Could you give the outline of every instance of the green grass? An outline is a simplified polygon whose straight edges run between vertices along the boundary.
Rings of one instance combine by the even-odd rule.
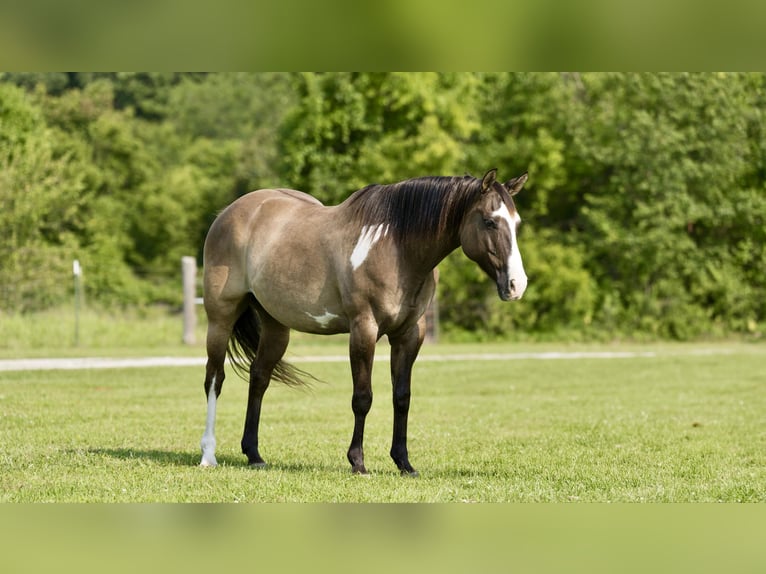
[[[75,340],[75,315],[72,309],[61,308],[27,315],[0,313],[0,359],[9,358],[47,356],[98,356],[105,355],[134,356],[172,354],[199,354],[198,348],[182,346],[183,325],[180,313],[157,307],[138,310],[113,310],[85,309],[79,317],[79,340]],[[199,348],[203,347],[206,324],[203,308],[197,307],[198,326],[195,333]]]
[[[0,422],[3,444],[0,454],[0,500],[17,502],[50,501],[146,502],[151,501],[257,502],[262,501],[432,501],[465,502],[545,501],[766,502],[766,349],[759,345],[727,344],[725,354],[691,355],[706,346],[659,345],[654,358],[425,362],[416,363],[410,422],[410,460],[422,475],[418,480],[399,476],[388,455],[392,415],[387,361],[377,361],[374,376],[375,401],[366,426],[365,451],[370,478],[351,475],[345,456],[352,428],[350,371],[344,362],[300,365],[326,382],[305,393],[273,384],[266,395],[261,431],[261,453],[270,464],[263,470],[250,469],[239,449],[246,399],[246,384],[232,375],[227,379],[219,405],[217,429],[219,467],[205,470],[197,466],[205,413],[201,368],[0,372]],[[551,350],[553,346],[427,346],[423,355],[480,352]],[[342,343],[298,343],[292,356],[343,351]]]

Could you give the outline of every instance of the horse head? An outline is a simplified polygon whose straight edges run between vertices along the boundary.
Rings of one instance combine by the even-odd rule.
[[[529,177],[526,173],[503,184],[496,180],[496,168],[486,173],[482,181],[480,194],[472,206],[466,213],[460,226],[460,238],[462,249],[469,258],[476,262],[485,273],[496,282],[499,297],[505,301],[521,299],[527,285],[527,278],[518,246],[516,232],[521,220],[517,212],[512,197],[520,191]]]

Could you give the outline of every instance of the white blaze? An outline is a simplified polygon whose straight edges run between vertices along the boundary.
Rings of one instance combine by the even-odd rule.
[[[362,230],[350,257],[350,262],[354,270],[358,269],[368,256],[372,248],[382,236],[386,236],[390,226],[382,224],[372,226],[363,226]]]
[[[504,203],[490,215],[505,220],[508,224],[510,230],[511,238],[510,255],[508,259],[508,275],[514,286],[514,296],[521,297],[525,290],[527,285],[527,276],[524,269],[521,255],[517,245],[516,230],[517,226],[520,221],[519,215],[515,212],[512,217],[507,207]]]
[[[208,394],[207,412],[206,427],[201,442],[202,458],[200,464],[202,466],[217,466],[217,461],[215,457],[216,442],[214,434],[216,411],[216,395],[215,388],[216,384],[215,377],[213,377],[211,383]]]

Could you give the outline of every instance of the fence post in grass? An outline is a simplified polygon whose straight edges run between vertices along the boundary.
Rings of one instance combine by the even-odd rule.
[[[75,259],[73,263],[74,293],[75,320],[74,335],[74,343],[75,347],[79,346],[79,331],[81,299],[81,281],[82,269],[79,260]]]
[[[182,268],[183,304],[183,343],[189,345],[195,344],[196,316],[195,304],[196,300],[196,276],[197,272],[196,259],[190,256],[185,256],[181,258]]]

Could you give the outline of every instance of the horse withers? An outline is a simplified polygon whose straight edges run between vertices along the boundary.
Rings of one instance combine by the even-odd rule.
[[[417,475],[408,458],[407,430],[412,368],[425,336],[425,311],[434,294],[436,265],[459,246],[495,282],[499,297],[505,301],[521,299],[528,282],[515,236],[520,220],[513,199],[528,179],[527,173],[503,183],[497,181],[495,168],[482,177],[420,177],[389,185],[371,185],[358,191],[338,206],[325,206],[309,195],[291,189],[265,189],[246,194],[227,207],[211,225],[204,247],[204,304],[208,319],[206,376],[207,420],[201,443],[201,466],[215,466],[215,410],[224,379],[224,363],[228,352],[232,365],[249,375],[249,394],[241,447],[251,466],[265,465],[259,451],[258,430],[263,396],[272,379],[291,385],[304,384],[305,374],[282,360],[291,329],[316,334],[350,333],[349,352],[353,382],[352,405],[354,428],[347,456],[353,471],[366,475],[363,450],[364,423],[372,402],[371,374],[376,342],[386,334],[390,342],[394,416],[391,456],[402,474]]]

